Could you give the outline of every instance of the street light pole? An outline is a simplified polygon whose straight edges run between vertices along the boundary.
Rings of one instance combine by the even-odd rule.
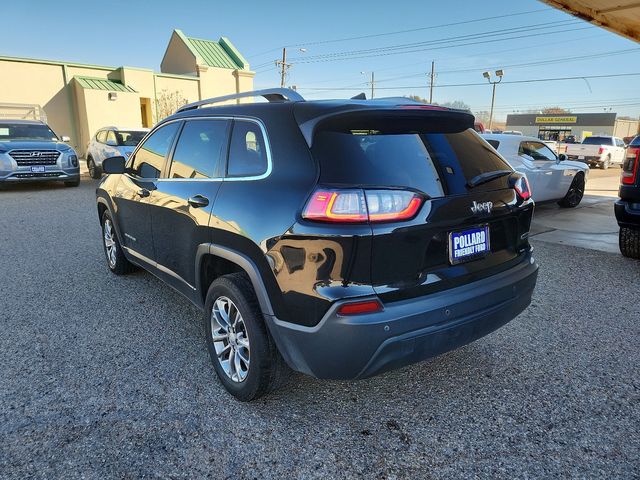
[[[489,124],[489,130],[492,130],[492,124],[494,111],[495,95],[497,82],[493,82],[492,85],[492,95],[491,106]]]
[[[492,86],[492,97],[490,115],[489,121],[489,125],[488,129],[492,131],[493,118],[495,99],[496,85],[502,81],[504,73],[505,72],[501,69],[495,71],[495,74],[498,79],[497,81],[491,81],[491,73],[488,71],[483,72],[483,75],[488,81]]]

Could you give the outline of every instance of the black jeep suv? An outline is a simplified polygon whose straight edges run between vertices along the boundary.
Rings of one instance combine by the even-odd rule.
[[[104,161],[106,176],[97,188],[97,203],[108,267],[118,275],[140,265],[173,287],[204,311],[206,337],[214,369],[226,389],[240,400],[256,399],[278,385],[290,368],[320,378],[347,379],[366,377],[422,360],[466,344],[506,324],[529,305],[538,273],[527,237],[534,206],[526,177],[518,174],[474,131],[474,117],[466,112],[415,103],[407,99],[306,101],[292,90],[274,89],[195,102],[156,125],[127,160],[115,156]],[[206,107],[213,103],[260,95],[270,101]]]
[[[619,194],[619,199],[614,206],[615,214],[620,227],[619,236],[619,246],[620,250],[623,255],[631,258],[640,259],[640,169],[639,165],[640,161],[640,135],[637,135],[630,143],[627,148],[626,155],[621,176]]]

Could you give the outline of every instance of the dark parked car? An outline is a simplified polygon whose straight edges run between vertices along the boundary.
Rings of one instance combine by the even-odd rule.
[[[396,100],[306,101],[292,90],[274,89],[207,100],[186,106],[157,125],[127,160],[117,156],[104,160],[105,176],[96,192],[108,268],[122,275],[138,265],[158,276],[203,310],[209,352],[218,377],[227,390],[241,400],[251,400],[268,392],[281,382],[290,368],[320,378],[347,379],[367,377],[431,357],[473,341],[510,321],[528,306],[538,273],[527,237],[534,206],[526,177],[517,173],[474,131],[474,117],[466,112]],[[271,102],[206,107],[215,102],[259,95]]]
[[[623,255],[631,258],[640,259],[640,169],[639,165],[640,161],[640,136],[636,136],[630,143],[627,149],[621,177],[621,182],[619,192],[619,199],[614,206],[616,218],[620,227],[619,236],[619,247]]]

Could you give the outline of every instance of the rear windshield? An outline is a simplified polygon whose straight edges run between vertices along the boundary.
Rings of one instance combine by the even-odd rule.
[[[354,130],[349,133],[326,131],[317,132],[311,151],[320,164],[320,182],[326,184],[355,185],[410,188],[426,193],[432,198],[447,195],[447,183],[445,176],[462,175],[466,182],[481,174],[501,170],[511,170],[508,164],[489,147],[472,128],[458,133],[443,134],[439,133],[421,134],[412,133],[402,134],[383,134],[373,130],[362,131]]]
[[[613,140],[609,137],[590,136],[590,137],[585,138],[582,143],[582,144],[591,145],[611,145]]]
[[[137,145],[147,133],[146,131],[114,131],[118,146],[137,146]]]

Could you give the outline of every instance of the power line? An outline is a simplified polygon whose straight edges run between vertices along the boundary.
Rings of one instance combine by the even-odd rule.
[[[448,23],[402,30],[357,36],[326,40],[308,42],[285,45],[285,47],[297,47],[335,43],[374,38],[428,30],[468,24],[518,16],[543,12],[549,12],[548,8],[534,10],[480,18],[457,22]],[[267,50],[260,53],[249,55],[248,58],[252,58],[280,50],[280,47]]]
[[[502,84],[514,84],[533,83],[553,81],[578,80],[604,78],[613,78],[629,76],[640,76],[640,72],[635,73],[626,73],[599,75],[549,78],[522,80],[503,81]],[[299,87],[300,90],[333,91],[353,90],[353,88],[339,87]],[[485,85],[487,84],[482,82],[475,83],[443,84],[438,85],[434,85],[434,88],[455,87],[461,87]],[[410,85],[406,86],[386,87],[378,87],[379,90],[390,90],[415,89],[424,88],[424,85]]]
[[[452,45],[447,45],[406,50],[397,52],[382,52],[370,54],[348,57],[328,58],[309,61],[305,61],[301,59],[298,63],[314,63],[335,61],[361,59],[366,58],[413,53],[435,50],[461,47],[500,42],[532,37],[539,36],[541,33],[531,33],[533,34],[520,35],[487,40],[480,40],[464,43],[460,43]],[[589,29],[594,29],[590,24],[589,26],[570,29],[564,29],[556,31],[544,32],[544,34],[549,35],[561,33],[565,33]]]
[[[496,68],[517,68],[543,65],[559,63],[567,63],[589,59],[605,57],[640,51],[640,48],[631,48],[622,50],[612,51],[586,55],[571,58],[563,57],[552,59],[508,65],[498,65],[491,67],[485,67],[490,70]],[[378,80],[378,82],[385,82],[409,78],[421,77],[429,73],[421,72]],[[455,73],[472,72],[480,70],[476,67],[474,68],[470,68],[450,70],[443,70],[439,71],[439,74]]]
[[[582,24],[584,22],[576,21],[572,19],[554,22],[546,22],[537,24],[520,26],[480,32],[469,34],[444,37],[437,39],[393,45],[365,49],[346,51],[334,52],[299,58],[304,61],[319,60],[328,58],[349,56],[380,52],[384,52],[409,48],[414,48],[423,46],[436,45],[444,43],[451,43],[455,42],[514,33],[518,33],[522,31],[527,31],[556,28],[562,26]]]

